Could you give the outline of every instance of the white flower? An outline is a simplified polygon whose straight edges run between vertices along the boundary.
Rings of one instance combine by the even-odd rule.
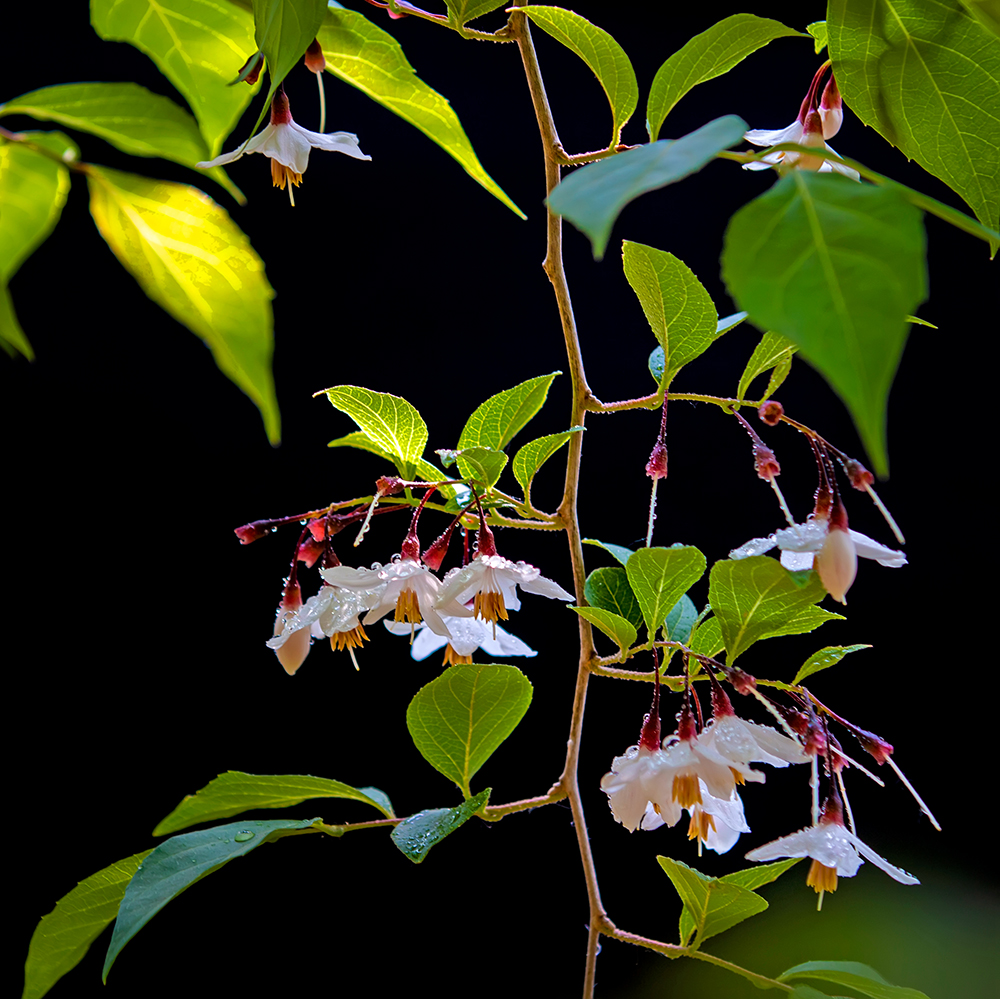
[[[727,800],[717,798],[709,793],[705,784],[702,780],[699,785],[702,801],[688,809],[691,816],[688,832],[688,839],[699,839],[699,855],[703,846],[720,854],[727,852],[734,846],[740,834],[752,831],[746,822],[742,801],[735,789]],[[641,828],[648,830],[657,828],[665,822],[650,802],[641,821]]]
[[[402,559],[385,566],[376,564],[372,569],[352,568],[341,566],[320,570],[325,580],[335,586],[362,591],[369,591],[380,587],[378,600],[368,611],[363,620],[365,625],[374,623],[393,610],[396,621],[416,625],[424,621],[431,631],[450,640],[451,634],[442,616],[469,617],[472,612],[456,602],[441,599],[442,583],[424,566],[413,559]]]
[[[653,828],[666,822],[670,825],[675,825],[680,816],[679,808],[672,822],[663,817],[657,805],[661,787],[657,763],[662,756],[662,750],[651,750],[644,747],[631,746],[620,756],[614,758],[610,771],[601,780],[600,787],[609,796],[609,804],[615,819],[633,833],[642,821],[644,829]],[[656,817],[648,825],[646,819],[647,805],[654,809],[652,815]]]
[[[477,555],[467,566],[451,570],[445,577],[443,587],[438,598],[438,607],[449,601],[457,601],[462,604],[474,599],[474,615],[490,622],[508,619],[507,609],[520,610],[520,603],[516,591],[519,585],[524,591],[556,599],[570,601],[575,598],[555,582],[540,575],[540,570],[523,562],[515,563],[499,555]]]
[[[811,857],[813,861],[806,883],[818,892],[836,890],[838,876],[853,877],[863,862],[862,857],[870,861],[900,883],[910,885],[919,883],[918,879],[891,864],[875,852],[838,821],[822,821],[818,824],[808,827],[746,853],[747,860],[764,861],[786,858]]]
[[[746,765],[752,762],[762,762],[777,767],[785,767],[792,763],[806,763],[811,759],[803,750],[800,744],[772,728],[743,720],[731,713],[714,719],[701,734],[700,740],[731,762]]]
[[[417,661],[422,661],[439,649],[449,646],[454,654],[446,654],[446,663],[467,660],[480,648],[488,655],[496,657],[521,656],[532,657],[538,654],[525,643],[499,626],[492,628],[472,617],[464,618],[444,616],[443,620],[450,634],[450,638],[436,634],[424,624],[416,625],[416,635],[411,646],[411,657]],[[412,628],[404,623],[385,621],[385,626],[391,633],[399,635],[410,635]]]
[[[781,563],[790,570],[813,568],[814,555],[822,549],[829,532],[829,521],[823,518],[814,518],[802,524],[796,524],[780,530],[765,538],[755,538],[729,553],[730,559],[740,559],[763,554],[777,546],[782,550]],[[847,534],[853,543],[858,556],[875,560],[883,566],[898,567],[908,564],[904,552],[891,549],[854,530],[847,530]]]
[[[320,133],[312,132],[295,123],[291,116],[283,90],[278,90],[272,101],[270,122],[260,133],[234,151],[223,154],[210,161],[199,162],[197,166],[205,169],[233,162],[248,153],[260,152],[270,158],[273,185],[284,189],[287,182],[291,201],[294,206],[292,186],[299,184],[306,169],[311,148],[340,152],[357,159],[370,161],[371,157],[364,154],[359,148],[357,136],[348,132]]]

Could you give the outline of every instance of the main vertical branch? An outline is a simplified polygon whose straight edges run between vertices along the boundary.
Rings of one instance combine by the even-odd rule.
[[[570,803],[587,887],[590,910],[587,962],[583,995],[587,999],[593,995],[599,933],[610,925],[603,907],[578,784],[578,762],[590,664],[594,654],[593,637],[590,623],[578,617],[580,651],[565,765],[560,781]],[[543,268],[553,287],[565,343],[572,387],[571,426],[583,426],[591,393],[586,379],[572,304],[563,264],[561,218],[547,208],[547,243]],[[540,72],[527,18],[515,10],[510,19],[510,34],[518,42],[543,145],[547,197],[560,182],[559,155],[562,151]],[[559,513],[567,534],[577,603],[584,604],[585,571],[577,508],[583,433],[576,433],[570,437],[564,491]],[[515,0],[516,7],[524,5],[525,0]]]

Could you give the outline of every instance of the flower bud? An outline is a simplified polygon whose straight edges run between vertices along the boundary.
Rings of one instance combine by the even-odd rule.
[[[269,521],[256,521],[234,529],[242,545],[249,544],[265,536],[270,533]]]
[[[314,540],[318,542],[325,540],[327,532],[326,527],[325,518],[320,517],[309,521],[307,527]]]
[[[667,475],[668,461],[668,454],[666,446],[659,440],[652,450],[648,463],[645,468],[646,474],[653,479],[665,478]]]
[[[783,408],[780,402],[773,400],[765,400],[758,409],[758,415],[762,422],[770,426],[776,426],[783,415]]]
[[[263,58],[262,53],[258,51],[249,57],[240,70],[238,76],[242,76],[249,66],[249,70],[243,78],[243,82],[251,86],[257,83],[261,69],[263,65]]]
[[[853,487],[858,490],[864,491],[874,483],[874,475],[868,470],[858,461],[854,459],[848,459],[844,464],[844,468],[848,476]]]
[[[393,495],[401,492],[404,488],[402,480],[395,476],[382,476],[376,482],[376,490],[380,496]]]
[[[846,604],[845,594],[854,581],[857,569],[857,556],[855,544],[846,529],[831,523],[827,536],[815,560],[815,567],[826,590],[836,601]]]
[[[311,72],[319,74],[325,70],[326,63],[322,48],[317,39],[314,39],[305,52],[303,59],[305,65]]]
[[[831,76],[824,90],[819,105],[819,112],[822,122],[824,139],[829,139],[838,133],[843,121],[843,110],[841,98],[835,78],[831,72]]]
[[[275,650],[279,662],[289,675],[293,675],[304,661],[309,651],[311,642],[308,628],[301,628],[291,634],[285,643]],[[302,607],[301,589],[297,581],[290,580],[286,585],[281,603],[278,609],[274,629],[275,638],[283,633],[285,623]]]
[[[312,537],[308,537],[298,548],[296,557],[297,561],[304,562],[308,568],[312,567],[323,554],[326,548],[325,543],[316,540]]]
[[[780,465],[777,460],[772,449],[762,444],[754,446],[754,457],[756,470],[759,478],[767,481],[771,480],[780,473]]]

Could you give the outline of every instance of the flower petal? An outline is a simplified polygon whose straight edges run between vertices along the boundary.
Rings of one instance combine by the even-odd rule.
[[[366,155],[360,150],[356,134],[346,132],[320,133],[313,132],[303,128],[293,121],[289,127],[295,130],[308,141],[311,146],[328,151],[340,152],[358,159],[370,161],[371,157]]]

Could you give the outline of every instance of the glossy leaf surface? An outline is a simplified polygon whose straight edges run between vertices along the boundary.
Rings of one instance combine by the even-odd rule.
[[[628,580],[637,598],[650,638],[654,637],[655,633],[687,590],[702,577],[706,568],[706,557],[696,548],[687,546],[670,548],[642,548],[635,552],[629,560],[626,569]]]
[[[265,275],[264,266],[244,234],[215,202],[193,187],[90,166],[88,174],[92,214],[102,236],[149,297],[208,344],[220,369],[258,405],[271,443],[280,440],[280,420],[271,371],[273,340],[272,290]]]
[[[232,131],[257,89],[248,85],[228,86],[255,49],[252,15],[235,5],[214,0],[91,0],[91,23],[100,37],[109,41],[127,42],[147,54],[187,101],[198,122],[208,148],[208,159],[218,155],[225,137]]]
[[[585,430],[582,426],[559,433],[545,436],[532,441],[521,447],[515,455],[512,467],[513,474],[524,491],[525,502],[530,502],[531,483],[541,466],[569,441],[573,434]]]
[[[278,808],[289,807],[306,800],[318,798],[344,798],[362,802],[378,809],[388,817],[394,816],[390,808],[386,809],[384,794],[378,799],[369,797],[364,790],[355,788],[338,781],[306,775],[254,775],[236,771],[229,771],[220,775],[194,794],[185,796],[176,808],[161,821],[153,831],[153,836],[163,836],[197,824],[231,816],[257,808]]]
[[[612,36],[575,12],[553,6],[529,5],[519,9],[539,27],[555,38],[581,58],[593,72],[607,95],[613,115],[613,133],[607,148],[612,148],[620,143],[622,126],[630,119],[638,104],[638,86],[634,70],[625,52]]]
[[[56,982],[82,960],[92,943],[115,918],[127,887],[138,867],[151,851],[147,850],[116,862],[87,878],[57,902],[53,911],[43,916],[31,939],[25,969],[25,983],[21,999],[38,999],[47,993]]]
[[[721,151],[740,142],[748,127],[742,119],[728,114],[677,140],[665,140],[632,149],[576,170],[560,183],[546,201],[554,212],[567,218],[591,240],[595,259],[603,257],[615,220],[628,203],[644,194],[676,182],[700,170]]]
[[[664,351],[665,376],[661,382],[667,386],[683,365],[703,353],[716,339],[718,320],[716,309],[707,291],[687,265],[672,254],[640,243],[623,241],[623,264],[625,276],[638,297],[651,328]]]
[[[407,818],[393,829],[391,836],[392,841],[408,859],[419,864],[425,859],[431,848],[449,835],[466,822],[477,812],[486,806],[492,790],[488,788],[456,807],[424,810]]]
[[[828,45],[844,100],[859,118],[963,197],[983,224],[997,230],[1000,217],[1000,144],[995,140],[1000,129],[1000,38],[988,32],[958,0],[830,0],[827,15]]]
[[[643,624],[642,612],[638,601],[629,583],[625,569],[616,567],[603,567],[592,571],[585,582],[585,598],[591,606],[609,611],[623,618],[636,629]]]
[[[389,34],[367,20],[362,14],[346,9],[330,9],[318,36],[327,65],[326,70],[359,90],[420,130],[457,161],[473,179],[520,217],[526,217],[482,167],[457,116],[446,99],[418,78],[397,41]]]
[[[532,685],[520,670],[513,666],[496,664],[482,665],[452,665],[437,678],[420,689],[411,701],[406,714],[407,727],[418,750],[433,767],[456,783],[467,799],[471,797],[470,780],[519,723],[531,702]]]
[[[742,373],[737,390],[737,399],[743,401],[752,384],[757,377],[771,369],[772,373],[761,399],[766,401],[782,383],[790,371],[792,357],[798,348],[791,340],[777,333],[765,332]]]
[[[598,540],[586,538],[582,543],[601,547],[614,557],[623,567],[634,552],[627,547]]]
[[[792,681],[793,685],[800,683],[809,676],[834,665],[843,659],[847,654],[872,647],[866,644],[857,644],[849,646],[842,646],[826,647],[813,654],[800,668]]]
[[[799,345],[802,355],[822,373],[847,405],[877,472],[883,476],[888,470],[885,421],[888,394],[909,328],[905,317],[915,312],[927,293],[924,233],[920,214],[898,189],[855,183],[839,175],[815,174],[796,170],[734,215],[728,226],[722,260],[723,277],[733,297],[760,328],[777,332]]]
[[[806,633],[828,620],[841,617],[814,606],[827,595],[816,573],[810,571],[803,585],[775,559],[763,555],[739,560],[722,560],[713,565],[710,575],[709,599],[719,625],[730,665],[756,641],[775,636]]]
[[[697,85],[723,75],[748,56],[777,38],[802,34],[777,21],[747,13],[740,13],[725,18],[691,39],[662,64],[653,79],[647,104],[647,129],[651,142],[657,140],[664,120],[680,100]]]
[[[793,967],[779,976],[778,981],[787,981],[797,978],[805,978],[824,981],[852,989],[871,999],[928,999],[925,993],[911,988],[896,986],[889,983],[876,971],[869,966],[857,962],[843,961],[810,961]]]
[[[597,607],[587,607],[571,606],[570,608],[614,641],[624,653],[636,642],[637,631],[631,623],[619,614]]]
[[[149,920],[176,896],[202,878],[285,832],[306,829],[319,819],[285,820],[245,821],[174,836],[159,845],[144,859],[129,883],[121,903],[105,961],[102,976],[105,982],[109,972],[121,950]]]

